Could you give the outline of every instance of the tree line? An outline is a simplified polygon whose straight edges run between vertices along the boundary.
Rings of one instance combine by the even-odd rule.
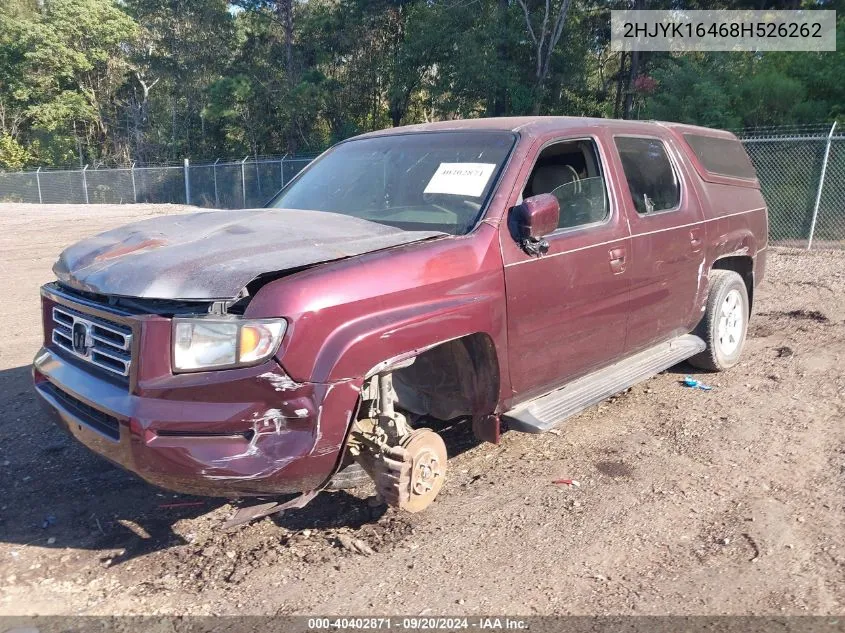
[[[677,1],[609,0],[5,0],[0,5],[0,168],[17,169],[30,166],[155,164],[193,158],[318,152],[337,141],[365,131],[418,122],[471,117],[535,114],[664,119],[728,128],[823,122],[842,116],[845,105],[845,0],[753,0],[754,8],[838,8],[837,53],[615,53],[610,50],[610,10],[626,8],[671,8]],[[693,0],[682,4],[687,8],[749,8],[749,2]]]

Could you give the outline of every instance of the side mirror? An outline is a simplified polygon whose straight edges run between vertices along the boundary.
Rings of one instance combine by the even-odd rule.
[[[545,253],[548,249],[548,243],[541,238],[553,232],[558,228],[560,213],[560,207],[557,198],[550,194],[540,194],[525,199],[522,204],[513,209],[514,230],[522,248],[529,254],[536,255]]]

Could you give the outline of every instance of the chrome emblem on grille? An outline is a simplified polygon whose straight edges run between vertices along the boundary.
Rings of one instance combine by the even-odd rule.
[[[80,320],[74,320],[72,331],[72,339],[73,351],[82,356],[88,356],[94,343],[91,330],[91,326],[88,322]]]
[[[51,340],[54,345],[88,362],[105,371],[124,377],[129,377],[131,362],[132,332],[129,326],[113,322],[101,317],[89,316],[69,307],[57,305],[52,309],[53,329]]]

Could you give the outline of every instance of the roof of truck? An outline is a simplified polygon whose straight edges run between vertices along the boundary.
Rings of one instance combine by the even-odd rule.
[[[481,118],[452,120],[418,124],[386,129],[368,133],[362,136],[376,136],[412,132],[484,130],[494,130],[519,132],[527,136],[537,136],[552,131],[568,129],[575,130],[593,127],[601,127],[612,128],[631,133],[653,131],[656,126],[675,129],[679,133],[688,132],[707,135],[734,138],[731,133],[715,129],[676,123],[656,121],[639,121],[582,117],[554,116],[525,116],[515,117]]]

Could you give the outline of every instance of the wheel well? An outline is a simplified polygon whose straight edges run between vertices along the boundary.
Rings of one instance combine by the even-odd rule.
[[[753,259],[749,256],[728,256],[716,260],[712,267],[713,269],[734,271],[742,277],[746,285],[749,301],[749,309],[753,304],[754,283],[753,264]]]
[[[477,333],[446,342],[420,354],[412,365],[394,371],[393,380],[398,399],[397,405],[411,412],[443,420],[492,413],[498,401],[500,378],[498,359],[492,339],[487,334]]]

